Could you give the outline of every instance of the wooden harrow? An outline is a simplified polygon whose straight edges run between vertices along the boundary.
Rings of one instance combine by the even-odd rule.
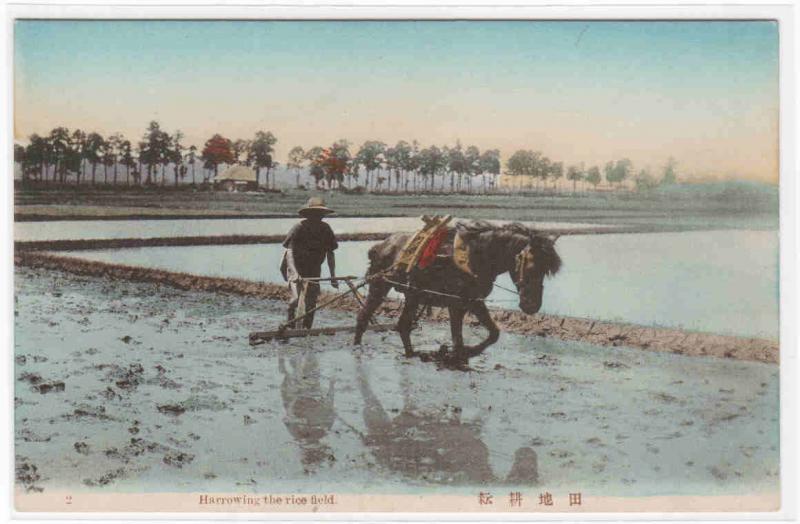
[[[296,318],[291,322],[284,322],[275,330],[269,331],[253,332],[249,334],[249,341],[250,345],[262,344],[272,340],[285,340],[291,338],[295,338],[324,335],[332,335],[336,333],[351,333],[355,331],[355,325],[347,326],[336,326],[306,329],[290,328],[290,326],[302,320],[312,313],[346,297],[352,295],[360,305],[364,306],[364,300],[359,289],[367,285],[366,281],[356,284],[352,281],[359,279],[355,276],[346,276],[333,278],[301,278],[305,282],[342,281],[347,285],[348,289],[333,296]],[[378,324],[371,320],[371,324],[365,328],[369,331],[387,331],[395,329],[396,324]]]

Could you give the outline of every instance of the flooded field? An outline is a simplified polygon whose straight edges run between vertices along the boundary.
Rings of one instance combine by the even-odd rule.
[[[779,482],[778,366],[767,364],[647,352],[507,334],[466,372],[437,369],[435,365],[404,359],[397,334],[369,335],[359,350],[343,335],[248,347],[247,332],[280,322],[284,314],[284,304],[215,293],[186,292],[164,287],[20,268],[16,272],[15,406],[16,462],[26,474],[18,483],[27,488],[138,492],[153,491],[262,493],[279,490],[379,493],[475,493],[477,488],[505,493],[511,488],[564,493],[580,489],[585,496],[694,495],[775,493]],[[446,324],[427,324],[418,337],[421,350],[430,350],[450,338]],[[350,318],[334,311],[320,317],[320,322],[339,324]]]
[[[282,218],[256,219],[239,218],[235,219],[168,220],[90,221],[18,222],[14,224],[14,241],[77,240],[100,239],[184,237],[190,236],[267,235],[284,234],[300,219],[296,218]],[[327,220],[336,233],[388,233],[402,231],[413,231],[419,228],[422,223],[419,217],[343,218],[332,217]],[[559,228],[584,229],[613,229],[618,226],[565,222],[528,222],[527,224],[543,230]],[[494,221],[500,223],[506,221]]]
[[[578,317],[672,327],[715,333],[778,339],[778,236],[776,231],[708,231],[694,232],[560,237],[557,246],[564,262],[561,273],[546,282],[543,312]],[[231,277],[266,282],[281,282],[278,266],[282,250],[280,245],[241,245],[141,248],[118,250],[79,251],[70,255],[85,259],[168,270],[208,276]],[[372,242],[345,242],[337,252],[337,272],[341,275],[363,275],[367,266],[367,251]],[[494,307],[516,308],[516,296],[496,287],[490,298]],[[504,287],[514,287],[505,274],[497,282]]]

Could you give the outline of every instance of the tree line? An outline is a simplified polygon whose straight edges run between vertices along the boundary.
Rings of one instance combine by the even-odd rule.
[[[202,162],[201,183],[208,184],[212,175],[217,176],[220,166],[245,165],[254,169],[259,187],[263,173],[266,187],[275,187],[275,171],[279,164],[273,158],[277,138],[271,131],[259,131],[250,139],[230,139],[216,133],[206,141],[202,149],[184,144],[182,131],[166,132],[157,121],[151,121],[140,140],[133,143],[118,132],[104,138],[100,133],[56,127],[46,136],[31,135],[27,146],[15,145],[14,158],[21,168],[23,181],[50,182],[60,184],[98,184],[99,173],[103,184],[165,186],[168,171],[177,187],[181,182],[199,183],[196,173],[197,164]],[[394,146],[371,139],[351,151],[351,143],[343,138],[326,147],[316,146],[306,150],[298,145],[289,151],[286,167],[296,175],[295,185],[301,187],[301,174],[306,173],[317,187],[397,192],[472,192],[477,185],[485,192],[497,187],[497,177],[501,174],[502,164],[499,149],[481,150],[475,146],[420,146],[419,142],[400,140]],[[633,162],[626,158],[606,163],[602,171],[599,166],[585,167],[583,163],[565,167],[563,162],[552,160],[538,151],[518,150],[507,159],[503,173],[511,177],[524,177],[529,189],[547,187],[548,181],[554,190],[563,178],[572,183],[574,193],[579,183],[597,188],[604,178],[610,187],[620,188],[626,180],[632,179],[637,189],[642,190],[676,182],[676,161],[670,157],[658,179],[645,168],[634,174]]]
[[[379,141],[366,141],[353,153],[350,149],[350,143],[346,140],[340,140],[326,148],[317,146],[306,150],[299,146],[293,148],[289,154],[287,167],[295,172],[297,184],[300,184],[300,173],[307,167],[309,174],[318,186],[353,188],[360,187],[367,191],[388,191],[403,192],[434,191],[438,178],[440,189],[444,190],[448,185],[451,192],[472,191],[474,179],[479,177],[484,190],[494,186],[501,169],[499,150],[493,149],[482,152],[475,146],[463,147],[459,142],[454,146],[441,148],[435,145],[424,148],[415,140],[411,142],[400,140],[393,147]],[[363,171],[363,185],[360,178]]]
[[[208,139],[199,153],[196,146],[183,144],[184,134],[179,130],[169,134],[155,121],[151,121],[141,140],[133,143],[118,132],[106,137],[96,132],[85,132],[79,129],[72,131],[65,127],[57,127],[45,136],[31,134],[27,147],[15,143],[14,158],[21,168],[23,182],[31,180],[64,184],[98,184],[98,170],[102,170],[102,183],[116,185],[124,181],[124,185],[165,185],[167,171],[171,169],[175,186],[190,177],[192,185],[197,183],[196,166],[202,161],[202,182],[208,183],[212,171],[216,177],[220,165],[245,164],[252,166],[259,178],[263,169],[268,183],[270,172],[278,165],[273,160],[274,145],[278,141],[270,131],[258,131],[252,139],[232,141],[216,133]]]
[[[565,178],[572,183],[573,192],[577,192],[577,183],[590,184],[595,190],[604,178],[610,187],[621,188],[623,183],[627,180],[632,179],[637,190],[648,190],[661,185],[673,184],[677,182],[677,163],[674,158],[670,157],[663,168],[660,177],[657,177],[644,167],[635,173],[632,161],[626,158],[607,162],[601,171],[600,167],[596,165],[587,168],[583,163],[565,167],[562,161],[553,161],[539,151],[525,150],[518,150],[507,161],[505,174],[512,176],[524,176],[537,187],[545,187],[548,181],[552,182],[554,190],[561,179]]]

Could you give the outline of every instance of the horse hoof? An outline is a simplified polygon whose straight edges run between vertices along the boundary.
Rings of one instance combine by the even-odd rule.
[[[443,357],[441,361],[444,366],[450,369],[463,370],[468,369],[469,358],[459,352],[454,352]]]

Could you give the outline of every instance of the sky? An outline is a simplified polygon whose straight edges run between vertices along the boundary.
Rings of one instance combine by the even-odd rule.
[[[645,167],[657,173],[671,155],[678,161],[678,172],[693,176],[715,176],[778,183],[778,25],[770,21],[702,22],[479,21],[342,21],[87,21],[17,20],[14,29],[15,138],[23,144],[31,133],[45,134],[58,125],[139,139],[152,119],[168,131],[182,130],[186,143],[201,146],[215,132],[232,139],[251,137],[260,129],[277,135],[276,159],[283,162],[292,146],[326,146],[344,137],[356,148],[366,140],[419,141],[421,145],[477,145],[481,150],[499,148],[504,161],[517,149],[534,149],[566,164],[603,165],[606,161],[629,157],[637,169]]]

